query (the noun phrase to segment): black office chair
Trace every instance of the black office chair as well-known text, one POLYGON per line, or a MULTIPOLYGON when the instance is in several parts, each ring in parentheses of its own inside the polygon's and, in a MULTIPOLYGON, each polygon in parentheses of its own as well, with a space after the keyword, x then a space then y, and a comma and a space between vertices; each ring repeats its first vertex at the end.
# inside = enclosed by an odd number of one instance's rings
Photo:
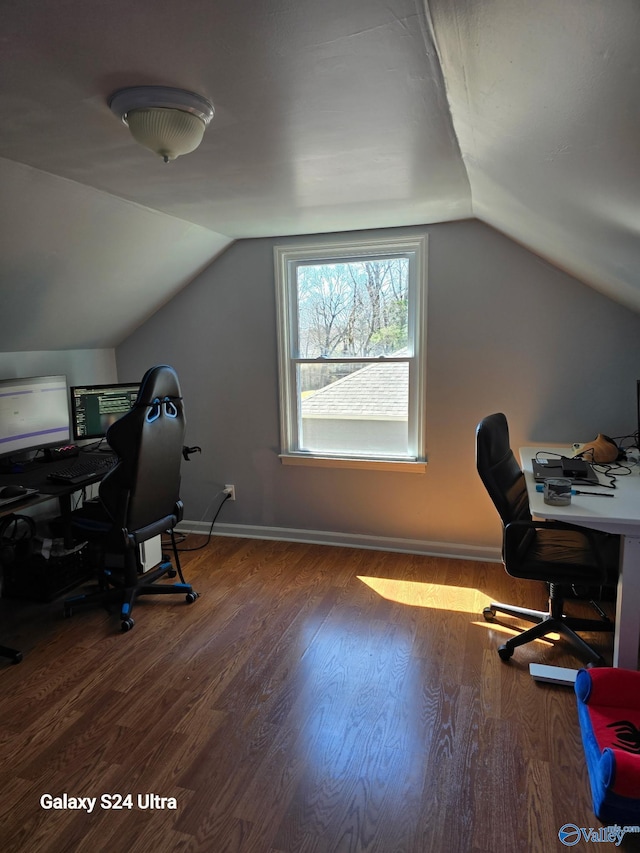
POLYGON ((505 613, 536 624, 499 647, 498 652, 502 660, 510 660, 516 647, 555 632, 568 639, 589 664, 604 665, 601 655, 578 636, 577 631, 597 632, 613 630, 613 623, 593 601, 601 618, 596 620, 570 617, 564 614, 564 602, 574 587, 603 587, 615 584, 618 571, 619 537, 560 522, 532 520, 524 475, 510 447, 508 424, 504 414, 498 413, 484 418, 476 428, 476 460, 478 472, 503 522, 503 563, 508 574, 514 577, 545 582, 549 590, 549 606, 547 612, 492 602, 484 611, 486 621, 493 621, 497 613, 505 613))
POLYGON ((63 609, 68 617, 75 608, 82 605, 120 603, 121 630, 128 631, 135 624, 130 614, 135 600, 142 595, 183 594, 190 604, 199 596, 183 578, 173 527, 182 519, 183 505, 179 496, 181 463, 183 456, 185 418, 179 381, 173 368, 162 364, 148 370, 142 380, 135 405, 108 429, 107 441, 118 457, 117 465, 100 481, 98 501, 90 501, 73 514, 73 524, 80 536, 88 540, 91 555, 97 562, 100 592, 77 595, 66 600, 63 609), (139 545, 164 533, 170 536, 175 568, 165 554, 157 568, 143 574, 139 545), (180 583, 165 584, 157 583, 163 576, 174 577, 178 573, 180 583))

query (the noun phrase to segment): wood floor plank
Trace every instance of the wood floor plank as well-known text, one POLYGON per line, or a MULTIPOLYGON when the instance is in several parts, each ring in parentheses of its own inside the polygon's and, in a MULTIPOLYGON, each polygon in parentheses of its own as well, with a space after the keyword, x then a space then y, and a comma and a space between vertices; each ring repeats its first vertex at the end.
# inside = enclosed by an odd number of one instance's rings
MULTIPOLYGON (((181 597, 148 598, 135 604, 136 629, 120 635, 117 615, 97 608, 62 619, 60 602, 47 605, 0 600, 3 641, 21 646, 26 654, 19 667, 0 662, 0 836, 2 853, 59 853, 126 849, 132 853, 446 853, 534 853, 559 849, 558 829, 565 823, 599 826, 593 814, 572 689, 534 683, 527 670, 531 660, 573 667, 580 663, 564 643, 534 643, 517 650, 509 664, 499 660, 496 647, 523 625, 508 619, 486 624, 481 610, 491 599, 544 608, 545 587, 508 578, 500 565, 326 546, 213 537, 204 549, 189 551, 205 539, 190 535, 182 545, 183 571, 202 596, 191 605, 181 597), (39 803, 43 793, 84 798, 133 794, 133 808, 45 809, 39 803), (175 799, 176 808, 138 806, 137 794, 175 799)), ((611 635, 592 638, 610 659, 611 635)), ((627 839, 621 849, 630 851, 637 839, 627 839)))

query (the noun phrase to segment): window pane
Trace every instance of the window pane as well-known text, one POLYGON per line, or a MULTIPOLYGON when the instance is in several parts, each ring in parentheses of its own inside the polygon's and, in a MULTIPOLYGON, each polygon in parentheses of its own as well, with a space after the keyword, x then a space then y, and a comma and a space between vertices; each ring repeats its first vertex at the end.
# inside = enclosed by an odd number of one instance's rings
POLYGON ((391 456, 408 454, 408 362, 393 362, 389 363, 303 364, 297 366, 297 380, 300 421, 300 449, 317 452, 391 456))
POLYGON ((298 264, 297 269, 297 293, 299 358, 329 357, 366 357, 399 353, 407 348, 408 310, 408 281, 409 257, 392 257, 381 259, 330 263, 298 264))

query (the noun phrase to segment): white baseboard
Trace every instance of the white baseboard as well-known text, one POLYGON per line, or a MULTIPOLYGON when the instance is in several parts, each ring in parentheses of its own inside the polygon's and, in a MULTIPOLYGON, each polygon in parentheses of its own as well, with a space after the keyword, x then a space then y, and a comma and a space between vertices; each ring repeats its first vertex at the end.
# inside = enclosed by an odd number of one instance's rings
MULTIPOLYGON (((216 523, 211 535, 221 536, 331 545, 337 546, 445 557, 486 562, 501 562, 500 548, 389 537, 382 537, 326 531, 221 523, 216 523)), ((207 535, 211 527, 210 522, 183 520, 176 528, 177 532, 207 535)))

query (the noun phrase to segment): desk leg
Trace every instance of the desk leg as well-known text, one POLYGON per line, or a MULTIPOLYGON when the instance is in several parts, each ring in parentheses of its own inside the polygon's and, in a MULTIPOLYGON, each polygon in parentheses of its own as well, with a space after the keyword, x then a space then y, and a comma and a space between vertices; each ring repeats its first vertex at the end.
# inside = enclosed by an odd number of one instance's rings
POLYGON ((624 536, 622 540, 622 550, 620 562, 620 572, 618 582, 613 666, 637 670, 640 635, 640 537, 624 536))
POLYGON ((64 548, 71 549, 74 544, 74 539, 71 521, 72 503, 71 503, 71 494, 59 495, 59 507, 63 525, 64 548))

